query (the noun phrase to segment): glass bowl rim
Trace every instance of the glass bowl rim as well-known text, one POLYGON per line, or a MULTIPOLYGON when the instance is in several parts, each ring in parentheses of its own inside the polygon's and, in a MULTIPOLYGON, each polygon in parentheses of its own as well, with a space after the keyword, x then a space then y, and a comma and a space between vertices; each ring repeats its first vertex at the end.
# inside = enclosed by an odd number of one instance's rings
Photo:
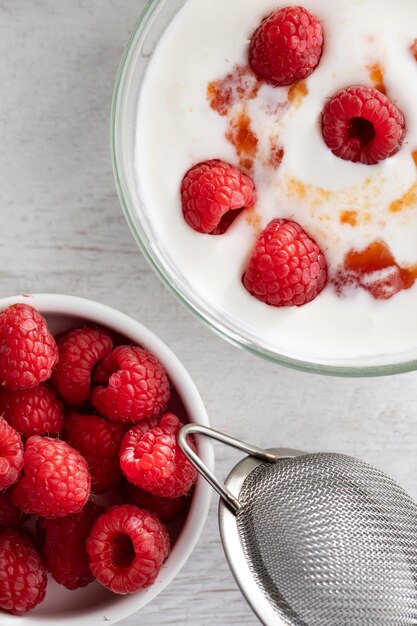
POLYGON ((116 189, 125 218, 134 237, 145 258, 167 289, 178 299, 183 306, 208 328, 233 345, 271 362, 299 371, 330 376, 358 378, 395 375, 417 370, 417 358, 396 363, 377 365, 341 365, 329 363, 317 363, 283 355, 258 345, 250 341, 200 309, 179 287, 172 284, 168 270, 161 264, 153 251, 145 233, 137 224, 133 218, 134 208, 126 182, 122 160, 119 155, 120 126, 125 98, 126 79, 133 55, 149 21, 158 7, 168 0, 148 0, 138 19, 126 44, 117 72, 111 108, 110 131, 110 142, 112 166, 116 189))

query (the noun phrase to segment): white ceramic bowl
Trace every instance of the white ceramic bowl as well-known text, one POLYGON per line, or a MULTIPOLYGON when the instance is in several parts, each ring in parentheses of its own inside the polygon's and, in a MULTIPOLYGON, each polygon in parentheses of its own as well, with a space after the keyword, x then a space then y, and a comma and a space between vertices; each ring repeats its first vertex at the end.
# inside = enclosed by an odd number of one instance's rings
MULTIPOLYGON (((76 591, 69 591, 49 578, 46 599, 36 609, 22 617, 14 617, 0 611, 0 626, 33 626, 60 625, 75 626, 101 626, 114 624, 139 610, 155 598, 176 576, 191 554, 203 529, 209 510, 211 489, 200 476, 197 483, 188 514, 178 538, 155 583, 148 589, 131 595, 119 596, 108 591, 96 582, 76 591)), ((150 331, 133 319, 114 309, 93 301, 65 295, 44 294, 19 296, 0 299, 0 311, 17 302, 22 302, 33 306, 45 316, 53 333, 59 332, 84 321, 93 322, 107 327, 126 337, 131 341, 142 345, 155 354, 164 366, 187 411, 190 421, 205 425, 209 425, 207 413, 197 389, 185 368, 169 348, 150 331)), ((207 465, 213 467, 213 452, 209 441, 198 441, 198 453, 207 465)))

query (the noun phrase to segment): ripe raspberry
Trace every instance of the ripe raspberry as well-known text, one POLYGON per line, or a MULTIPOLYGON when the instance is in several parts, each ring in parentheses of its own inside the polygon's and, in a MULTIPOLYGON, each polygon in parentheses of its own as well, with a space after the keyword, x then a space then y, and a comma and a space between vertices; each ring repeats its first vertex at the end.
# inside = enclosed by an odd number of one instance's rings
POLYGON ((258 77, 275 86, 283 86, 290 85, 309 76, 319 64, 323 48, 323 33, 320 21, 303 7, 294 6, 282 8, 271 15, 263 21, 252 37, 249 50, 249 61, 252 69, 258 77))
POLYGON ((183 212, 186 221, 193 229, 202 233, 221 234, 226 231, 221 225, 226 219, 228 226, 231 222, 231 212, 252 206, 255 200, 255 191, 253 181, 238 169, 227 163, 217 160, 211 160, 195 165, 185 175, 181 184, 181 196, 183 212))
POLYGON ((93 404, 100 413, 109 419, 120 422, 133 423, 159 415, 164 409, 170 397, 170 384, 164 369, 158 359, 149 352, 139 347, 119 346, 105 359, 98 365, 94 377, 97 383, 107 383, 107 387, 99 386, 94 389, 91 398, 93 404))
POLYGON ((98 415, 82 415, 72 412, 67 417, 65 428, 66 441, 83 455, 87 454, 99 459, 118 455, 121 443, 127 427, 119 423, 109 421, 98 415))
POLYGON ((259 300, 269 305, 277 307, 292 306, 301 306, 315 299, 323 289, 327 281, 327 266, 325 257, 315 241, 308 236, 299 224, 288 220, 274 219, 259 236, 247 270, 243 278, 243 284, 250 293, 259 300))
POLYGON ((33 435, 58 435, 64 424, 64 409, 62 404, 57 398, 52 389, 46 384, 41 384, 34 388, 29 390, 21 390, 15 391, 4 389, 0 391, 0 412, 10 424, 14 428, 24 437, 27 438, 33 435))
POLYGON ((91 492, 98 494, 103 493, 117 484, 122 475, 118 457, 120 445, 126 431, 126 427, 119 423, 109 421, 97 415, 80 415, 76 413, 72 413, 67 416, 64 436, 65 440, 81 454, 87 461, 91 477, 91 492))
POLYGON ((102 494, 118 486, 122 476, 119 459, 118 456, 108 457, 101 459, 96 459, 95 457, 87 456, 86 457, 91 477, 91 492, 94 494, 102 494))
POLYGON ((88 328, 77 328, 62 334, 57 340, 59 355, 59 362, 52 376, 53 383, 66 403, 72 406, 79 406, 88 400, 90 396, 91 375, 94 367, 98 362, 109 355, 113 346, 111 337, 100 329, 88 328))
POLYGON ((396 106, 384 94, 373 88, 361 86, 353 86, 339 92, 327 102, 322 114, 322 130, 325 143, 334 154, 342 159, 370 165, 375 164, 396 154, 400 149, 404 139, 406 125, 404 116, 396 106))
POLYGON ((343 266, 339 267, 332 279, 338 295, 348 294, 355 288, 362 288, 370 293, 376 300, 384 300, 389 299, 401 291, 409 289, 415 284, 416 280, 414 268, 401 267, 396 261, 388 245, 382 240, 375 240, 363 249, 351 249, 345 256, 343 266))
POLYGON ((336 289, 337 295, 341 296, 350 295, 353 289, 361 288, 369 292, 372 297, 377 300, 388 300, 403 290, 410 288, 414 283, 414 276, 409 281, 408 271, 401 268, 395 264, 373 271, 351 271, 341 268, 333 276, 332 281, 336 289))
POLYGON ((24 461, 24 453, 22 441, 19 433, 15 430, 0 416, 0 491, 8 488, 19 480, 24 461))
POLYGON ((130 482, 155 495, 170 498, 176 498, 188 494, 197 477, 197 471, 184 455, 177 443, 176 438, 178 431, 182 424, 176 416, 171 413, 168 413, 161 418, 158 426, 152 426, 145 432, 146 426, 139 425, 134 427, 125 434, 120 450, 120 463, 123 473, 130 482))
POLYGON ((11 389, 29 389, 48 379, 58 359, 58 353, 55 341, 48 329, 45 319, 31 306, 24 304, 17 304, 11 306, 0 314, 0 386, 5 386, 11 389))
POLYGON ((146 510, 154 514, 164 523, 170 523, 179 517, 186 509, 190 499, 186 496, 175 498, 166 498, 154 495, 126 481, 123 486, 123 491, 127 501, 130 504, 146 510))
POLYGON ((95 521, 105 512, 104 508, 89 501, 79 513, 62 518, 45 520, 40 521, 44 532, 43 556, 46 568, 57 582, 72 590, 85 586, 95 579, 90 570, 88 557, 86 549, 86 542, 90 534, 95 521))
POLYGON ((24 522, 28 518, 13 502, 11 498, 11 490, 10 490, 0 492, 0 529, 5 529, 3 528, 18 526, 24 522))
POLYGON ((163 563, 168 556, 170 545, 168 533, 160 521, 150 513, 130 505, 110 507, 95 523, 87 543, 87 551, 90 561, 90 567, 93 574, 101 584, 116 593, 123 594, 132 593, 150 586, 156 579, 163 563))
POLYGON ((44 599, 47 581, 46 572, 40 557, 29 537, 23 534, 10 530, 0 531, 0 608, 13 615, 22 615, 35 607, 44 599))
POLYGON ((15 487, 12 494, 13 500, 24 512, 38 515, 49 518, 60 517, 79 512, 87 502, 90 492, 90 477, 85 459, 75 450, 63 441, 46 437, 32 436, 27 440, 24 458, 24 475, 15 487))

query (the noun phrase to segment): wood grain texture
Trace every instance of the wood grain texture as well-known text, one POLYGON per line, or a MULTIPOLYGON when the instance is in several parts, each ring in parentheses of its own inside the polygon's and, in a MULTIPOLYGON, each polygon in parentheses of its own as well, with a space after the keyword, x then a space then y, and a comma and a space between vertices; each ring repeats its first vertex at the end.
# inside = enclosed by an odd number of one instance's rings
MULTIPOLYGON (((388 471, 417 497, 416 425, 417 421, 417 374, 374 380, 347 380, 315 377, 274 366, 233 348, 194 320, 162 286, 139 252, 125 222, 114 190, 109 151, 109 116, 114 79, 125 41, 145 1, 135 0, 1 0, 0 5, 0 82, 2 86, 0 101, 0 204, 1 210, 0 297, 25 292, 58 292, 90 297, 119 308, 151 328, 175 351, 192 375, 204 399, 213 424, 261 445, 283 445, 302 449, 339 451, 357 455, 388 471)), ((216 506, 215 501, 204 533, 190 561, 170 587, 139 614, 124 621, 122 626, 177 626, 253 625, 257 622, 238 591, 225 562, 217 532, 216 506)), ((224 477, 236 457, 217 447, 217 472, 224 477)))

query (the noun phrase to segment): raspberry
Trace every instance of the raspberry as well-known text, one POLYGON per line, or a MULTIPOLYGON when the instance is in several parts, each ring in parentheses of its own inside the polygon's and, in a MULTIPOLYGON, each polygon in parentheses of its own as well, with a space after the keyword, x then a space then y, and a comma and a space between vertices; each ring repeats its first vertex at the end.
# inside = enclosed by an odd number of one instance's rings
POLYGON ((283 86, 290 85, 309 76, 319 64, 323 48, 323 33, 320 21, 303 7, 296 6, 283 8, 275 12, 263 21, 252 37, 249 50, 249 61, 252 69, 258 77, 275 86, 283 86))
POLYGON ((336 156, 346 160, 370 165, 375 164, 396 154, 400 149, 404 139, 406 125, 404 116, 396 106, 386 96, 376 89, 362 86, 353 86, 339 92, 325 104, 322 116, 322 132, 325 143, 336 156))
POLYGON ((72 413, 67 417, 64 436, 67 442, 82 454, 87 461, 91 477, 91 492, 98 494, 103 493, 117 484, 122 475, 118 458, 120 445, 126 431, 126 427, 119 423, 109 421, 97 415, 80 415, 76 413, 72 413))
POLYGON ((11 496, 11 489, 6 491, 0 492, 0 529, 2 529, 13 526, 18 526, 24 522, 28 518, 13 502, 11 496))
POLYGON ((107 457, 103 459, 96 459, 95 457, 85 456, 91 477, 91 490, 93 494, 102 494, 118 486, 120 479, 122 478, 122 474, 118 456, 107 457))
POLYGON ((227 163, 217 160, 211 160, 195 165, 185 175, 181 184, 181 196, 183 212, 186 221, 193 229, 201 233, 222 234, 226 230, 221 226, 225 219, 230 226, 232 212, 252 206, 255 200, 255 191, 253 181, 238 169, 227 163))
POLYGON ((247 270, 243 278, 243 284, 250 293, 259 300, 269 305, 278 307, 291 306, 301 306, 315 299, 327 283, 327 268, 326 259, 315 241, 308 236, 298 223, 282 219, 274 219, 259 236, 247 270))
POLYGON ((20 390, 14 391, 4 389, 0 391, 0 413, 2 413, 12 427, 16 429, 23 437, 27 438, 33 435, 46 435, 44 434, 56 435, 60 432, 64 424, 64 409, 62 403, 58 400, 53 391, 47 384, 41 384, 34 388, 29 390, 20 390))
POLYGON ((15 487, 12 494, 13 500, 24 512, 38 515, 49 518, 60 517, 79 512, 87 502, 90 492, 90 477, 85 459, 75 450, 63 441, 46 437, 32 436, 27 440, 24 458, 24 475, 15 487))
POLYGON ((101 584, 116 593, 123 594, 132 593, 150 586, 156 579, 163 563, 168 556, 170 545, 168 533, 160 521, 150 513, 130 505, 113 506, 96 521, 87 542, 87 551, 90 561, 90 567, 93 574, 101 584))
POLYGON ((35 607, 44 599, 47 581, 46 572, 39 555, 29 537, 14 531, 7 530, 0 532, 0 608, 13 615, 22 615, 35 607))
POLYGON ((52 377, 52 382, 66 403, 73 406, 81 405, 89 399, 90 395, 91 376, 94 366, 101 360, 109 355, 113 346, 112 339, 106 333, 99 329, 89 328, 77 328, 62 334, 57 340, 59 355, 59 361, 52 377))
POLYGON ((141 424, 134 427, 125 434, 120 450, 120 463, 123 473, 130 482, 155 495, 170 498, 177 498, 188 493, 196 480, 197 471, 184 455, 177 443, 176 438, 178 431, 182 424, 175 415, 168 413, 161 418, 158 426, 148 425, 152 426, 146 431, 146 425, 141 424))
POLYGON ((0 386, 5 386, 11 389, 29 389, 48 379, 58 359, 58 353, 55 341, 48 329, 45 319, 31 306, 24 304, 17 304, 11 306, 0 314, 0 386))
POLYGON ((86 543, 95 521, 104 513, 105 509, 89 501, 84 508, 77 514, 58 519, 42 520, 41 523, 44 533, 43 555, 46 568, 57 582, 72 590, 85 586, 95 579, 90 570, 88 557, 86 549, 86 543))
POLYGON ((18 481, 24 462, 24 453, 22 441, 19 433, 15 430, 0 416, 0 491, 6 489, 18 481))
POLYGON ((126 431, 126 427, 119 423, 111 422, 98 415, 80 415, 74 412, 68 415, 65 426, 66 440, 83 455, 87 454, 99 459, 118 455, 122 440, 126 431))
POLYGON ((189 501, 188 497, 184 496, 176 498, 166 498, 154 495, 130 483, 126 482, 123 486, 123 490, 128 503, 148 511, 154 514, 164 523, 168 523, 173 521, 179 517, 186 509, 189 501))
POLYGON ((416 278, 414 268, 401 267, 396 261, 388 245, 382 240, 375 240, 362 250, 351 249, 345 256, 343 266, 339 268, 333 277, 333 282, 339 295, 347 293, 353 289, 361 287, 370 293, 376 300, 387 300, 401 291, 409 289, 415 284, 416 278))
POLYGON ((136 423, 142 420, 159 415, 164 409, 170 397, 170 384, 164 369, 156 357, 149 352, 139 347, 119 346, 105 359, 98 365, 94 377, 96 382, 107 383, 107 387, 99 386, 94 389, 91 398, 93 404, 100 413, 111 420, 129 423, 136 423))

